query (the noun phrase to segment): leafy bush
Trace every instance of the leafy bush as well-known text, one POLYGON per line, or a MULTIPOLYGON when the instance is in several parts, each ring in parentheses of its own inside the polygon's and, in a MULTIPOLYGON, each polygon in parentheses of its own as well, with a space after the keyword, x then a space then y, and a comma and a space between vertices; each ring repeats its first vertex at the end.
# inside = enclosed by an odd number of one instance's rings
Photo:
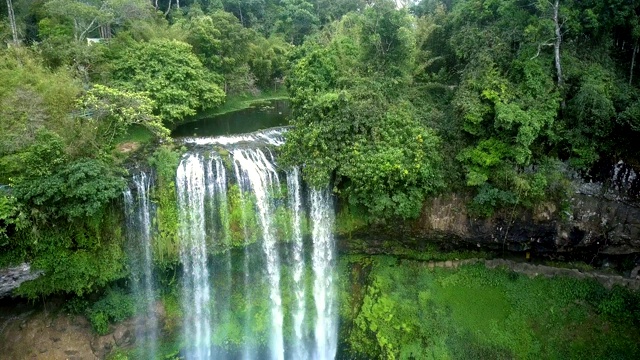
POLYGON ((88 311, 88 316, 94 330, 99 334, 103 335, 108 333, 108 327, 109 323, 113 323, 120 322, 134 315, 135 311, 135 303, 132 295, 117 287, 112 287, 107 290, 102 298, 94 303, 88 311))
MULTIPOLYGON (((15 196, 19 201, 39 210, 52 218, 65 218, 69 220, 81 217, 91 217, 103 209, 108 202, 120 196, 126 182, 118 171, 103 161, 95 159, 80 159, 56 168, 50 176, 42 176, 23 179, 13 186, 15 196)), ((40 157, 40 161, 46 161, 40 157)))
POLYGON ((165 122, 170 124, 183 119, 187 116, 195 115, 197 111, 217 106, 223 102, 225 95, 222 90, 216 83, 214 74, 205 69, 200 61, 192 52, 192 47, 188 44, 175 40, 155 39, 148 42, 136 43, 116 54, 117 58, 114 62, 113 77, 116 87, 138 92, 146 92, 155 102, 155 111, 165 122))

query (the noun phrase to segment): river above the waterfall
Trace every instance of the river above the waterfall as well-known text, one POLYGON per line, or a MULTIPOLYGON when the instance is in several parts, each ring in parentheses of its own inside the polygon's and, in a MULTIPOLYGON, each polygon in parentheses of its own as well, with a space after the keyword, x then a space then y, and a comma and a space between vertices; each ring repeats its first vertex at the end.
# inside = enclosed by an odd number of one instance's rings
POLYGON ((288 124, 287 117, 290 113, 289 100, 274 100, 272 101, 267 101, 256 104, 249 108, 216 116, 203 118, 198 120, 182 124, 172 131, 172 137, 178 138, 185 137, 204 137, 221 136, 248 133, 273 127, 283 126, 288 124))

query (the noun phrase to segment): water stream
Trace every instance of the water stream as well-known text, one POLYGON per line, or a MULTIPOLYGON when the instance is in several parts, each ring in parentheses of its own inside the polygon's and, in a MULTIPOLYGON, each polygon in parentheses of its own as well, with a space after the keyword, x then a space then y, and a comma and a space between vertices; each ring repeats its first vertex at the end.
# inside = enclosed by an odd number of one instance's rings
MULTIPOLYGON (((180 355, 187 359, 307 359, 322 360, 335 358, 337 346, 337 318, 334 284, 333 203, 328 190, 304 190, 299 168, 283 169, 277 165, 276 147, 282 144, 285 128, 272 128, 254 133, 216 137, 185 138, 181 140, 187 148, 180 161, 176 175, 176 186, 180 240, 182 335, 180 355)), ((146 198, 136 207, 137 221, 146 225, 138 226, 129 221, 129 231, 147 234, 134 238, 146 244, 148 260, 142 273, 140 286, 146 289, 152 278, 152 211, 149 199, 149 181, 136 192, 146 198)), ((129 209, 135 202, 130 191, 124 197, 129 209)), ((136 186, 149 176, 142 174, 134 179, 136 186)))
POLYGON ((150 200, 151 177, 147 173, 142 172, 133 176, 134 193, 129 188, 124 192, 125 208, 125 213, 127 228, 128 247, 131 258, 132 277, 133 289, 138 301, 137 307, 142 310, 144 320, 136 329, 136 337, 145 349, 150 358, 154 358, 157 346, 158 328, 158 321, 155 306, 155 288, 153 272, 152 236, 153 230, 151 219, 154 213, 154 208, 150 200))

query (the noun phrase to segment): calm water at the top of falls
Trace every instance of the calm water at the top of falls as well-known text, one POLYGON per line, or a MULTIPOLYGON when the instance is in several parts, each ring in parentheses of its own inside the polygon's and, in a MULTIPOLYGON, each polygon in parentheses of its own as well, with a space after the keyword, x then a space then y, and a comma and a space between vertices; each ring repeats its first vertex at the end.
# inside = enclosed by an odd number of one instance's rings
POLYGON ((172 136, 177 138, 188 137, 205 137, 229 135, 248 133, 273 127, 287 125, 286 117, 290 114, 289 102, 285 100, 274 100, 265 105, 260 105, 239 111, 233 112, 210 118, 206 118, 184 124, 179 126, 172 131, 172 136))

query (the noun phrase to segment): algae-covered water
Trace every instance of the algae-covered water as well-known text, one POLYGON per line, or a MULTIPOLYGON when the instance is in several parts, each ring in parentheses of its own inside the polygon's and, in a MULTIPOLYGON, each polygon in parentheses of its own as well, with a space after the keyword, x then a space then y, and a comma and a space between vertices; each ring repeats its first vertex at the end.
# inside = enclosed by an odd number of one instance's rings
POLYGON ((249 108, 224 114, 210 118, 205 118, 183 124, 172 131, 172 137, 202 137, 219 136, 237 134, 254 132, 260 130, 288 124, 286 118, 290 112, 289 104, 288 100, 275 100, 256 104, 249 108))

